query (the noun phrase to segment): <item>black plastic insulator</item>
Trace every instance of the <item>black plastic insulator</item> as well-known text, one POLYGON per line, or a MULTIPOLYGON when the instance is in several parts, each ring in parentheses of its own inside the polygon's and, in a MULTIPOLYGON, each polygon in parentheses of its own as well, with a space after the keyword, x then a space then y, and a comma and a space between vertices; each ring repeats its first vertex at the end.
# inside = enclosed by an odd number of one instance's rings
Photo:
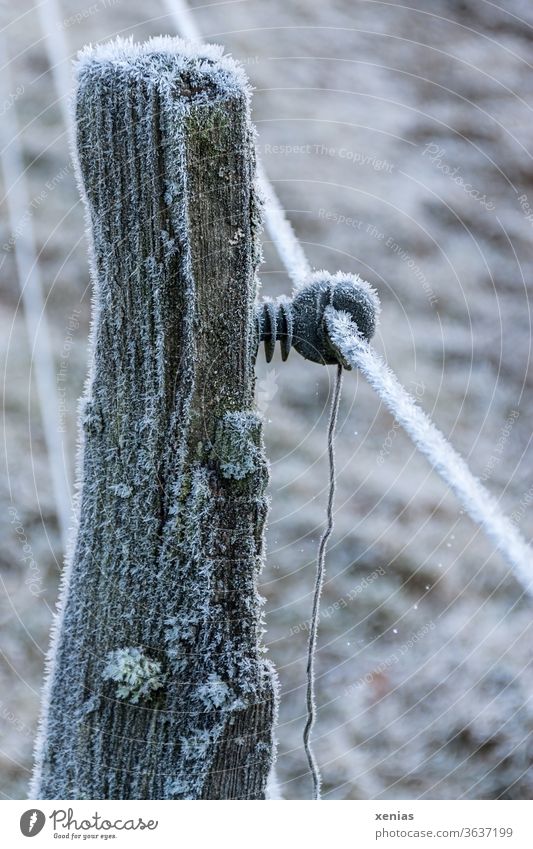
POLYGON ((256 312, 258 327, 258 338, 260 342, 264 342, 266 361, 270 363, 274 354, 276 341, 280 341, 281 356, 283 361, 287 360, 293 341, 293 323, 292 306, 289 298, 283 297, 275 301, 264 301, 257 305, 256 312))
POLYGON ((334 364, 338 362, 338 355, 330 343, 324 320, 324 313, 327 306, 331 306, 350 315, 362 336, 368 341, 374 332, 380 307, 377 294, 367 283, 355 275, 338 273, 334 275, 322 271, 315 272, 303 286, 295 291, 292 300, 285 295, 275 300, 266 300, 256 304, 257 335, 258 343, 264 342, 266 359, 269 363, 274 355, 276 340, 280 342, 282 361, 286 360, 292 346, 306 359, 323 364, 334 364))

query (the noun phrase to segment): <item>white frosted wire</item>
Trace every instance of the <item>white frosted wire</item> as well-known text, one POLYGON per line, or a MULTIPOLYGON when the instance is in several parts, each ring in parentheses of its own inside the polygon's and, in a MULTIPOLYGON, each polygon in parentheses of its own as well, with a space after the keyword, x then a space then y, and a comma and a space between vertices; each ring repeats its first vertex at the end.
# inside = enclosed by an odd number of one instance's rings
POLYGON ((496 545, 514 571, 517 578, 528 593, 533 595, 533 551, 514 524, 502 514, 495 499, 472 474, 463 458, 456 452, 409 393, 405 390, 389 367, 383 360, 359 334, 349 315, 328 307, 324 313, 330 339, 347 363, 360 370, 396 419, 401 424, 420 452, 426 456, 432 465, 454 492, 471 518, 479 524, 496 545))
MULTIPOLYGON (((64 461, 60 431, 60 422, 54 362, 50 340, 50 333, 45 311, 42 282, 37 256, 34 232, 31 214, 31 204, 20 146, 15 103, 4 110, 0 125, 0 154, 10 230, 12 234, 12 243, 26 326, 32 357, 32 366, 35 376, 45 442, 47 450, 51 484, 63 546, 66 547, 70 525, 72 504, 69 484, 64 472, 64 461)), ((3 72, 0 76, 0 102, 9 104, 11 85, 9 64, 7 60, 3 72)), ((2 56, 7 57, 3 37, 0 44, 2 56)))
MULTIPOLYGON (((259 190, 264 202, 264 217, 267 230, 281 260, 293 284, 297 288, 301 287, 310 273, 311 269, 303 250, 269 180, 260 162, 258 162, 257 171, 257 181, 259 190)), ((184 0, 164 0, 166 8, 173 19, 180 35, 185 38, 195 41, 202 41, 202 37, 189 8, 184 0)))
POLYGON ((45 36, 45 45, 49 63, 65 125, 68 130, 71 120, 69 104, 72 91, 72 79, 70 58, 68 54, 64 32, 65 26, 62 22, 58 0, 45 0, 37 5, 41 27, 45 36))
POLYGON ((311 269, 303 250, 271 184, 268 179, 260 162, 258 162, 257 171, 257 177, 259 189, 264 201, 264 215, 266 227, 279 256, 291 280, 296 288, 302 287, 311 273, 311 269))
POLYGON ((188 6, 185 0, 165 0, 165 5, 169 13, 174 19, 180 34, 183 38, 193 41, 202 41, 202 37, 188 6))

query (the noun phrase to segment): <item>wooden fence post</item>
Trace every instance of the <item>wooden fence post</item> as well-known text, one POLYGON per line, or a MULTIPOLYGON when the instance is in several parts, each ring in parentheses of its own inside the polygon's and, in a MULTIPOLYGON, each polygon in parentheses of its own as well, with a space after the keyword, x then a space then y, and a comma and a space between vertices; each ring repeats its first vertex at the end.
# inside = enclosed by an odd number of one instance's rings
POLYGON ((253 310, 260 222, 254 188, 255 167, 247 82, 242 71, 217 48, 190 46, 176 39, 155 39, 140 47, 121 40, 86 51, 79 62, 76 107, 77 158, 90 229, 94 293, 91 368, 81 414, 83 437, 79 462, 80 499, 76 538, 67 561, 51 652, 31 796, 35 798, 154 799, 263 798, 273 755, 272 733, 276 698, 275 675, 261 648, 261 616, 256 580, 262 557, 267 475, 260 421, 253 410, 254 362, 257 341, 253 310))

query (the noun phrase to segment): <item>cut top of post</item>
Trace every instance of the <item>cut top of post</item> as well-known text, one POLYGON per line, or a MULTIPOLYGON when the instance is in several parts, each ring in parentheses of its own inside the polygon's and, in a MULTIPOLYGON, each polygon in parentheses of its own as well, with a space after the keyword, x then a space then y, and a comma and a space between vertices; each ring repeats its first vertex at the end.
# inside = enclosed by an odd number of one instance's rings
POLYGON ((177 99, 198 103, 245 96, 249 100, 250 87, 245 73, 241 66, 229 56, 223 54, 223 46, 191 43, 176 37, 159 36, 140 44, 134 43, 132 38, 124 39, 119 37, 111 42, 85 48, 79 53, 76 68, 78 84, 81 88, 95 73, 101 78, 108 73, 114 77, 121 75, 130 80, 140 76, 146 81, 153 81, 160 89, 177 95, 177 99))

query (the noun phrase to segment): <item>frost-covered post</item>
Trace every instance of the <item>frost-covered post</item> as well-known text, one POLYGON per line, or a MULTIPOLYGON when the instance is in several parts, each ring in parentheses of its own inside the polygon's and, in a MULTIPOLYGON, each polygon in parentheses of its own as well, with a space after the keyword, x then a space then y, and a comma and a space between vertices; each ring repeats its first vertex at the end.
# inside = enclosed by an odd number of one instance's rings
POLYGON ((261 563, 267 475, 260 423, 253 409, 255 338, 254 311, 259 220, 254 189, 253 133, 249 116, 249 92, 243 72, 217 48, 190 46, 176 39, 157 39, 140 46, 118 41, 86 51, 79 61, 76 107, 77 158, 90 229, 94 288, 91 369, 81 412, 83 432, 79 470, 80 494, 77 534, 68 558, 52 646, 32 791, 33 798, 263 798, 272 760, 275 687, 273 671, 263 655, 256 577, 261 563))

